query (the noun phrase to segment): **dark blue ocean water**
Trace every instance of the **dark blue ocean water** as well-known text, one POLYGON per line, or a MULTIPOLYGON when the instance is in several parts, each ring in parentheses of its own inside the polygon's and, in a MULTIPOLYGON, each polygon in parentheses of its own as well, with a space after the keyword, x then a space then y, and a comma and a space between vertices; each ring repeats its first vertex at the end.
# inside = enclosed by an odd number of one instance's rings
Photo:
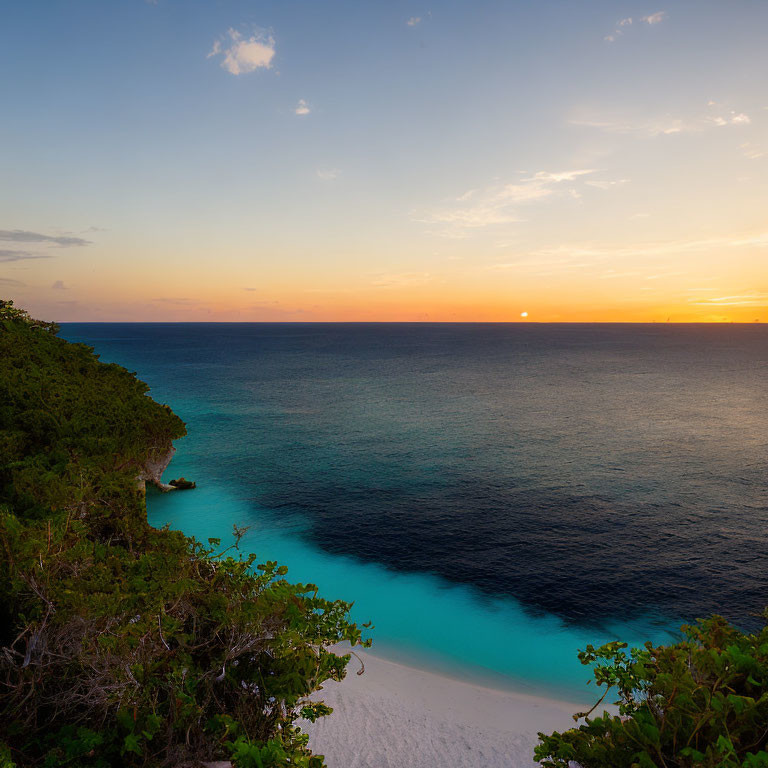
MULTIPOLYGON (((62 336, 93 345, 103 358, 126 366, 150 384, 154 398, 169 403, 189 426, 170 474, 193 476, 201 487, 193 493, 151 497, 150 516, 198 536, 224 534, 234 522, 254 525, 249 545, 266 558, 287 560, 293 574, 332 587, 335 596, 356 598, 360 618, 373 618, 383 646, 408 655, 436 648, 447 660, 544 683, 555 683, 534 662, 509 666, 510 646, 523 654, 573 655, 577 643, 624 633, 638 639, 716 611, 744 624, 768 602, 768 328, 758 325, 291 324, 65 324, 62 336), (497 646, 479 655, 461 633, 497 646)), ((580 671, 564 667, 555 673, 575 680, 580 671)))

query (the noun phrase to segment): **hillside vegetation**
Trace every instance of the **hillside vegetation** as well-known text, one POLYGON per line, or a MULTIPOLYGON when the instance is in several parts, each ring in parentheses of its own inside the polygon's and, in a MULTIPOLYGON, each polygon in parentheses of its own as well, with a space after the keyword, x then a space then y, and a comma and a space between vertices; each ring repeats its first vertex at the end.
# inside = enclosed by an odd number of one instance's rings
POLYGON ((58 339, 55 325, 35 321, 8 302, 0 302, 0 765, 77 767, 197 765, 203 760, 232 758, 239 767, 303 766, 321 768, 323 759, 312 755, 295 720, 323 716, 331 710, 307 699, 327 679, 342 679, 349 656, 334 655, 327 646, 340 641, 363 642, 360 628, 349 621, 349 603, 321 599, 314 584, 289 584, 284 567, 241 555, 237 546, 225 548, 215 539, 202 544, 175 531, 154 529, 147 524, 145 500, 135 481, 147 459, 185 434, 185 425, 169 408, 150 399, 146 385, 120 366, 101 363, 90 348, 58 339))

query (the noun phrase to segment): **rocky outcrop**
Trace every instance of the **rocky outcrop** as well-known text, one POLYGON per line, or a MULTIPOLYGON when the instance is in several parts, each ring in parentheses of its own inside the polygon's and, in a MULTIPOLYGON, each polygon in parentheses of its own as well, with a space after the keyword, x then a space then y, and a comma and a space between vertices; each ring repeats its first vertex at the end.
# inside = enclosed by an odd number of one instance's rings
POLYGON ((168 484, 177 490, 181 490, 192 489, 196 488, 196 482, 188 480, 183 477, 172 480, 168 484))
POLYGON ((176 450, 170 442, 167 445, 159 447, 153 447, 150 451, 141 469, 137 478, 137 484, 140 490, 146 491, 146 483, 150 483, 162 491, 167 491, 174 490, 174 486, 162 482, 162 474, 171 462, 176 450))

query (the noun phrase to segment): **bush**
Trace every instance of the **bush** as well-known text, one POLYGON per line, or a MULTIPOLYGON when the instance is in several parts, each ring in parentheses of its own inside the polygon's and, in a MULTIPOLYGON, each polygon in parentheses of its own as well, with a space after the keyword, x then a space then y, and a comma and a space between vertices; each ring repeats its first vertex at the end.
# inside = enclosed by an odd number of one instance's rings
POLYGON ((167 529, 157 530, 147 525, 144 495, 137 489, 136 476, 147 459, 186 431, 179 417, 147 396, 148 387, 120 366, 101 364, 90 348, 58 339, 54 325, 40 323, 4 301, 0 306, 0 706, 0 765, 93 767, 177 765, 230 757, 240 766, 323 766, 322 757, 312 755, 296 722, 301 715, 311 720, 329 713, 330 709, 308 698, 326 679, 342 679, 349 656, 334 654, 327 646, 342 641, 368 644, 349 617, 349 603, 321 599, 314 584, 289 584, 284 567, 239 553, 242 530, 235 529, 234 545, 225 548, 213 538, 206 545, 167 529))
POLYGON ((607 688, 601 699, 589 713, 578 713, 573 719, 585 718, 585 724, 563 733, 541 734, 534 758, 546 768, 567 768, 574 765, 593 768, 768 768, 768 611, 761 630, 753 634, 743 633, 719 616, 681 627, 682 639, 673 645, 655 646, 648 642, 644 648, 625 653, 626 643, 613 642, 596 649, 590 646, 578 655, 583 664, 596 664, 594 672, 597 685, 607 688), (618 691, 618 714, 605 713, 595 718, 588 717, 614 688, 618 691))

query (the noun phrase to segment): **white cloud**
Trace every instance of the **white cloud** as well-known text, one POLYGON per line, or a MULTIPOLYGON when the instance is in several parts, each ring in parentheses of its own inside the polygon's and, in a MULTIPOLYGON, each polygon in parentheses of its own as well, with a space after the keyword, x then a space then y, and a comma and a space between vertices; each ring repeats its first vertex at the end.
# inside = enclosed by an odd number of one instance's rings
POLYGON ((421 17, 412 16, 407 20, 406 24, 410 27, 414 27, 418 25, 421 21, 421 17))
POLYGON ((451 204, 413 217, 417 221, 440 226, 435 233, 446 237, 459 238, 467 236, 468 231, 489 226, 513 223, 521 221, 519 210, 521 206, 548 198, 560 192, 559 187, 563 185, 565 195, 572 196, 576 191, 568 186, 583 176, 596 172, 591 169, 557 172, 540 171, 515 183, 493 185, 481 190, 473 189, 454 199, 451 204))
POLYGON ((536 173, 531 177, 523 180, 525 182, 537 182, 550 183, 548 182, 559 183, 565 181, 572 181, 580 176, 595 173, 595 169, 589 169, 585 170, 579 170, 560 172, 550 172, 540 171, 536 173))
POLYGON ((583 112, 568 121, 573 125, 595 128, 608 133, 624 134, 651 137, 699 132, 711 127, 742 126, 751 124, 751 118, 746 113, 724 109, 714 101, 708 101, 709 114, 700 114, 691 118, 684 118, 668 116, 654 118, 604 117, 588 112, 583 112))
POLYGON ((644 135, 648 136, 671 135, 694 130, 693 126, 678 118, 667 117, 648 120, 644 119, 635 121, 631 119, 613 118, 577 117, 568 121, 573 125, 596 128, 608 133, 644 135))
POLYGON ((766 156, 766 152, 750 142, 746 142, 741 145, 742 152, 744 156, 750 159, 759 159, 766 156))
POLYGON ((736 113, 732 111, 730 114, 724 116, 722 115, 717 115, 709 118, 710 122, 719 127, 731 125, 747 125, 751 124, 751 120, 749 116, 743 113, 736 113))
POLYGON ((643 16, 641 20, 649 25, 655 25, 661 23, 666 17, 666 12, 660 11, 644 17, 643 16))
MULTIPOLYGON (((618 21, 615 28, 612 33, 605 36, 604 40, 608 42, 614 42, 623 35, 628 27, 632 26, 635 20, 631 17, 627 17, 618 21)), ((644 23, 650 25, 655 25, 661 23, 666 17, 666 12, 660 11, 650 15, 641 17, 637 19, 638 23, 644 23)))
POLYGON ((233 75, 239 75, 255 71, 260 68, 271 68, 275 52, 275 39, 269 34, 260 30, 246 37, 240 32, 230 27, 225 37, 215 41, 211 50, 206 57, 224 56, 219 65, 233 75))
POLYGON ((605 190, 628 183, 629 179, 620 179, 616 180, 587 180, 585 183, 590 186, 600 189, 605 190))
POLYGON ((311 110, 307 103, 304 99, 300 99, 297 105, 294 110, 296 115, 305 115, 310 114, 311 110))
POLYGON ((319 179, 326 181, 330 181, 334 180, 340 176, 341 172, 339 169, 331 168, 325 169, 317 169, 316 174, 319 179))

